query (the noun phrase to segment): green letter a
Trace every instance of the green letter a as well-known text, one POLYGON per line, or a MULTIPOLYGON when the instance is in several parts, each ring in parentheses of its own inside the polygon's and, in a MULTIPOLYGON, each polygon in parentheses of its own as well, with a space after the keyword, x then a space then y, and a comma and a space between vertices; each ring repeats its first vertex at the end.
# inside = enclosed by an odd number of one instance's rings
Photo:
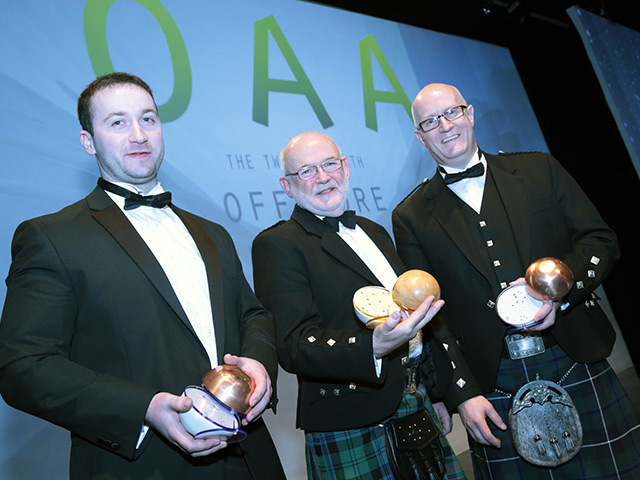
POLYGON ((273 15, 255 22, 254 35, 254 76, 253 99, 253 121, 268 126, 269 91, 305 95, 324 129, 333 125, 332 121, 288 42, 273 15), (281 51, 296 80, 294 81, 268 78, 268 36, 270 32, 281 51))
POLYGON ((365 123, 367 128, 377 131, 377 123, 376 102, 395 103, 402 105, 411 120, 411 103, 408 98, 377 43, 372 34, 360 40, 359 44, 361 63, 364 107, 365 113, 365 123), (394 91, 392 92, 374 90, 371 57, 370 53, 372 51, 391 85, 394 91))

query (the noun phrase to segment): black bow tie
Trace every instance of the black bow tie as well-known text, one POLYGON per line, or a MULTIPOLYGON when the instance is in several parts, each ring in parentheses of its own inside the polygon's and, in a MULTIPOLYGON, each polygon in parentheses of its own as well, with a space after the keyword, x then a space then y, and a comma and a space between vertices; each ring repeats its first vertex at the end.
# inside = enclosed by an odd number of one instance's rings
POLYGON ((346 210, 343 214, 337 217, 324 217, 324 221, 331 225, 337 232, 339 228, 338 222, 342 223, 346 227, 352 229, 356 228, 356 220, 355 211, 351 210, 346 210))
POLYGON ((124 209, 129 210, 134 209, 140 206, 148 206, 157 208, 161 208, 171 204, 171 192, 164 192, 160 194, 148 196, 143 196, 107 181, 100 177, 98 180, 98 186, 125 199, 124 209))
POLYGON ((484 166, 482 163, 478 163, 473 166, 461 172, 452 174, 447 174, 441 166, 439 170, 445 174, 444 179, 444 183, 448 185, 456 182, 466 178, 478 177, 484 175, 484 166))

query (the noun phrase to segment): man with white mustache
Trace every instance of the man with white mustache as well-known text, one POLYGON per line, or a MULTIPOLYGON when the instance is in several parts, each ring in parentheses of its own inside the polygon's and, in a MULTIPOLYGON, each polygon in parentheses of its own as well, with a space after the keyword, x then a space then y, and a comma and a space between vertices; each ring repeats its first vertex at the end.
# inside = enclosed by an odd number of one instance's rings
MULTIPOLYGON (((308 132, 294 137, 281 153, 282 175, 279 182, 285 193, 297 203, 289 220, 280 222, 259 234, 252 244, 255 295, 274 316, 279 362, 286 371, 296 374, 299 386, 296 426, 305 431, 307 473, 310 479, 325 479, 400 480, 406 478, 465 479, 461 467, 444 436, 440 434, 426 447, 429 460, 416 465, 410 477, 400 476, 394 466, 401 456, 393 452, 384 427, 393 419, 407 419, 414 415, 442 420, 445 432, 450 430, 450 418, 443 404, 437 406, 437 416, 425 390, 427 384, 434 382, 433 357, 449 358, 443 345, 422 330, 444 303, 430 295, 411 316, 394 311, 386 321, 373 330, 367 329, 354 313, 353 295, 361 287, 376 285, 391 290, 398 276, 405 271, 388 233, 383 227, 346 209, 350 173, 348 160, 330 138, 320 133, 308 132)), ((442 376, 452 379, 451 366, 442 376)), ((439 365, 449 365, 451 360, 443 360, 439 365)), ((433 428, 437 435, 440 425, 433 428)))

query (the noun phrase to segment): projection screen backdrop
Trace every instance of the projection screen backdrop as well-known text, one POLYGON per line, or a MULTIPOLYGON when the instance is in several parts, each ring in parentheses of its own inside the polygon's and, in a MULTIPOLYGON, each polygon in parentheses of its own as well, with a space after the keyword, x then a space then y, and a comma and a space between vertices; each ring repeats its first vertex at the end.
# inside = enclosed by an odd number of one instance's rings
MULTIPOLYGON (((159 181, 172 192, 175 204, 226 226, 234 239, 247 276, 251 282, 250 244, 255 235, 278 220, 288 218, 294 204, 280 191, 278 154, 290 138, 303 131, 320 131, 332 137, 349 159, 352 174, 349 207, 389 228, 392 209, 414 186, 434 172, 434 162, 414 137, 409 105, 421 87, 433 81, 456 84, 475 108, 478 142, 486 151, 546 150, 546 145, 508 50, 495 46, 309 3, 290 0, 215 2, 202 0, 69 0, 62 2, 27 1, 2 3, 0 18, 0 140, 2 148, 0 239, 0 272, 5 276, 10 262, 10 240, 17 225, 25 219, 55 211, 85 196, 94 187, 98 175, 95 160, 81 149, 75 109, 77 96, 97 75, 117 70, 138 74, 154 89, 163 123, 166 151, 159 181)), ((0 402, 0 478, 67 478, 69 433, 22 413, 0 402)), ((303 461, 299 433, 294 430, 295 379, 284 373, 279 380, 281 413, 267 419, 290 477, 299 479, 303 461)), ((1 284, 0 300, 7 291, 1 284)))

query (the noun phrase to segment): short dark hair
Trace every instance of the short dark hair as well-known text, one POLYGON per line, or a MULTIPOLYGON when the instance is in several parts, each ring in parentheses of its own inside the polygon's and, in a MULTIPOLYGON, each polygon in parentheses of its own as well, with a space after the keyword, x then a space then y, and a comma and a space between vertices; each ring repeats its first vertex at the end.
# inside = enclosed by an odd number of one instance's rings
POLYGON ((86 87, 79 97, 77 107, 78 119, 82 128, 92 135, 94 134, 92 122, 91 107, 91 101, 94 95, 105 88, 125 84, 129 84, 137 86, 147 91, 155 102, 152 91, 148 84, 138 77, 129 73, 119 72, 114 72, 98 77, 86 87))

